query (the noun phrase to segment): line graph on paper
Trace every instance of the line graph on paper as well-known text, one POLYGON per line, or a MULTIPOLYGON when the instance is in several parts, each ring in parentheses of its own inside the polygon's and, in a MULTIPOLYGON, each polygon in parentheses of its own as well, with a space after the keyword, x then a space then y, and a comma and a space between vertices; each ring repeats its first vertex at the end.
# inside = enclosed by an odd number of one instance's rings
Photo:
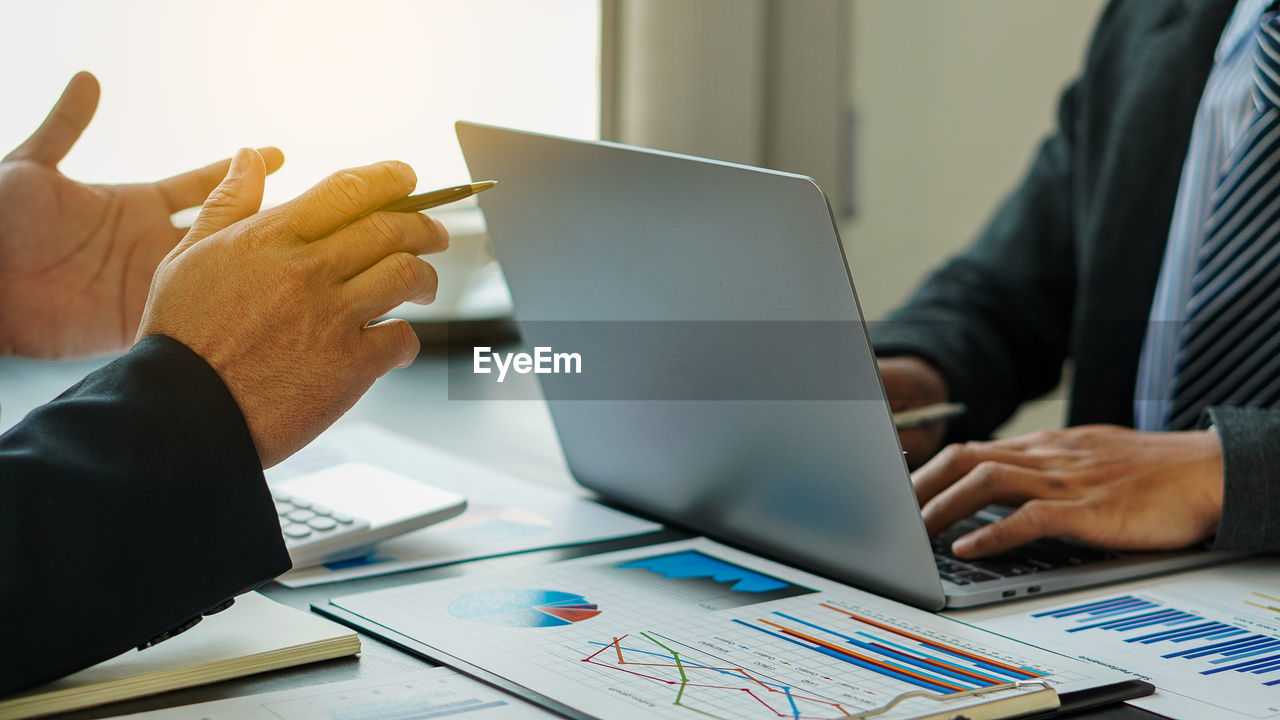
POLYGON ((796 687, 769 674, 742 667, 658 633, 641 632, 636 636, 617 637, 583 660, 588 663, 667 686, 674 694, 670 702, 672 706, 714 717, 721 717, 715 711, 726 711, 729 704, 746 704, 745 710, 757 710, 764 717, 825 718, 849 715, 852 709, 843 707, 835 697, 826 697, 812 691, 796 687))
POLYGON ((591 670, 596 686, 656 707, 666 706, 693 715, 716 718, 826 720, 877 707, 901 693, 921 689, 946 694, 1000 685, 1011 681, 1045 679, 1054 669, 1032 666, 1013 658, 1000 659, 950 639, 939 639, 839 603, 793 601, 773 604, 774 610, 730 619, 710 632, 642 631, 589 642, 578 662, 591 670))
MULTIPOLYGON (((1063 693, 1123 681, 1122 675, 1003 638, 965 624, 920 611, 699 539, 488 574, 477 574, 360 594, 333 601, 336 606, 590 716, 747 720, 831 720, 881 707, 904 693, 917 691, 956 696, 947 708, 956 711, 1023 690, 991 691, 1014 680, 1043 681, 1063 693)), ((876 720, 899 720, 939 708, 929 700, 912 699, 876 720)))

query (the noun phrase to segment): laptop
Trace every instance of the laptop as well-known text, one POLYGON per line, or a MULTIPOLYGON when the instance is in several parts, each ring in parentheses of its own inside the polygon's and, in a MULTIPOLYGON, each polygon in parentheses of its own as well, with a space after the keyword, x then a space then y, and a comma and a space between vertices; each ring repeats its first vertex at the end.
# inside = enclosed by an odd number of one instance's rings
POLYGON ((479 197, 495 252, 508 281, 524 343, 550 357, 578 358, 575 363, 525 363, 536 371, 569 467, 576 481, 607 501, 927 609, 970 606, 1188 568, 1237 556, 1203 551, 1121 555, 1054 538, 981 562, 962 562, 945 554, 950 535, 932 543, 924 527, 832 213, 821 189, 804 176, 604 142, 583 141, 462 122, 456 129, 472 177, 497 179, 499 187, 479 197))

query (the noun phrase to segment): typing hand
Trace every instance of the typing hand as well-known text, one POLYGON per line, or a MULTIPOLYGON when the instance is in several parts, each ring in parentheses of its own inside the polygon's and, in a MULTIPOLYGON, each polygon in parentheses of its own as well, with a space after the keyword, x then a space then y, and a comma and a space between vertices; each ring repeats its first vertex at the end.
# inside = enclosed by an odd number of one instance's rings
MULTIPOLYGON (((185 233, 170 223, 171 213, 202 203, 226 172, 229 160, 153 183, 126 185, 88 185, 69 180, 56 167, 87 126, 97 106, 100 86, 90 73, 75 74, 47 118, 29 139, 0 161, 0 355, 15 354, 40 357, 62 357, 122 350, 132 343, 156 266, 185 233)), ((268 171, 274 171, 284 160, 278 149, 263 149, 268 171)))
POLYGON ((446 249, 449 237, 441 225, 423 214, 370 212, 409 193, 417 183, 413 170, 403 163, 385 162, 335 173, 289 203, 258 213, 267 168, 257 151, 239 150, 224 181, 210 195, 188 234, 160 263, 142 319, 138 337, 160 333, 182 342, 205 359, 217 371, 240 406, 264 467, 276 464, 311 440, 352 406, 378 376, 412 361, 420 347, 411 327, 401 319, 368 324, 404 301, 431 302, 437 287, 436 271, 416 255, 446 249))
MULTIPOLYGON (((909 356, 897 356, 878 359, 877 363, 891 408, 895 412, 945 402, 948 398, 947 384, 941 373, 930 364, 918 358, 909 356)), ((912 428, 899 430, 900 441, 910 467, 917 467, 938 451, 946 429, 946 421, 939 421, 912 428)))
POLYGON ((912 475, 928 532, 932 536, 990 504, 1020 507, 1002 520, 961 536, 951 549, 960 558, 975 558, 995 554, 1045 536, 1066 536, 1109 549, 1148 550, 1183 548, 1215 534, 1223 498, 1223 473, 1220 444, 1215 431, 1148 433, 1119 427, 1095 425, 1035 433, 1007 440, 950 445, 912 475))

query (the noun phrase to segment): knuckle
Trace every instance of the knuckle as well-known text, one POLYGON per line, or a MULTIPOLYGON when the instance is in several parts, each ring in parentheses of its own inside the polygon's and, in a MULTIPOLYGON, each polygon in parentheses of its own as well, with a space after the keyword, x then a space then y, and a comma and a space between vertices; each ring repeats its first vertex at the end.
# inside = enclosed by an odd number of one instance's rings
POLYGON ((380 183, 384 184, 389 189, 412 189, 416 184, 416 174, 408 164, 393 160, 377 164, 380 183))
POLYGON ((414 256, 407 253, 397 253, 389 256, 390 266, 390 280, 396 290, 406 294, 412 294, 418 292, 427 281, 427 274, 424 267, 425 263, 414 256))
POLYGON ((1038 529, 1042 529, 1051 525, 1056 513, 1051 505, 1043 501, 1033 499, 1023 505, 1018 514, 1022 515, 1022 519, 1027 526, 1038 529))
POLYGON ((989 460, 983 460, 977 464, 971 472, 972 477, 979 487, 988 490, 993 490, 999 483, 1004 474, 1002 466, 997 462, 989 460))
POLYGON ((292 289, 304 288, 312 284, 314 280, 321 272, 321 264, 319 259, 312 254, 303 252, 295 254, 283 264, 283 278, 285 287, 292 289))
POLYGON ((1029 434, 1028 439, 1033 445, 1040 446, 1053 444, 1059 439, 1058 434, 1059 431, 1054 429, 1042 429, 1029 434))
POLYGON ((1089 494, 1076 500, 1076 507, 1082 512, 1095 514, 1100 513, 1108 509, 1111 504, 1111 499, 1102 494, 1089 494))
POLYGON ((966 453, 970 452, 966 445, 960 444, 951 444, 944 448, 939 454, 939 458, 945 467, 953 467, 961 463, 966 453))
POLYGON ((216 187, 208 196, 202 205, 206 209, 221 209, 230 207, 234 205, 238 199, 237 188, 226 183, 222 183, 216 187))
POLYGON ((373 213, 365 217, 365 223, 369 232, 376 240, 382 243, 389 250, 399 247, 404 234, 404 230, 400 223, 388 213, 373 213))
POLYGON ((325 184, 326 201, 343 210, 353 211, 363 206, 365 198, 370 194, 370 184, 366 179, 354 170, 341 170, 330 176, 325 184))
POLYGON ((270 241, 282 239, 295 239, 299 236, 297 231, 298 219, 291 211, 283 208, 277 208, 259 213, 251 218, 253 234, 259 241, 270 241))

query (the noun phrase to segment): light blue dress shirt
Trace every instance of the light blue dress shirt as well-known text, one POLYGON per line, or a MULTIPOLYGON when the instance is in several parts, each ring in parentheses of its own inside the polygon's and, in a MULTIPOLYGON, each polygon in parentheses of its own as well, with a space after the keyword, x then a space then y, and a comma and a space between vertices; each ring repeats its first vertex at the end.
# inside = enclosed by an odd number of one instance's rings
POLYGON ((1135 426, 1141 430, 1164 430, 1170 409, 1175 357, 1179 349, 1179 326, 1185 319, 1197 254, 1204 239, 1212 195, 1230 152, 1252 119, 1253 59, 1256 45, 1253 41, 1263 13, 1270 0, 1239 0, 1216 49, 1214 63, 1198 108, 1176 198, 1169 235, 1140 358, 1135 393, 1135 426))

